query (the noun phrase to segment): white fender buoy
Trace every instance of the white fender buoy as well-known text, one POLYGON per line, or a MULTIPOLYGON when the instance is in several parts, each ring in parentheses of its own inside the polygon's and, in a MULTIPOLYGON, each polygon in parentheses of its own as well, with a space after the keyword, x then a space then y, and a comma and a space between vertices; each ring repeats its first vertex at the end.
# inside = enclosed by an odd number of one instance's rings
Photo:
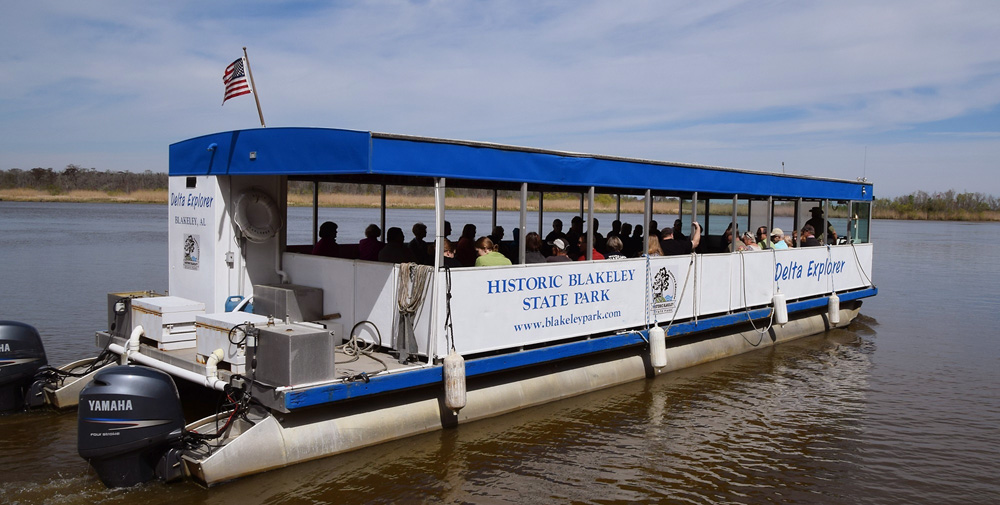
POLYGON ((465 362, 463 357, 453 349, 450 354, 444 358, 443 368, 445 392, 445 405, 456 414, 461 409, 465 407, 467 399, 466 390, 465 362))
POLYGON ((840 323, 840 310, 839 297, 834 293, 828 298, 828 317, 830 325, 836 325, 840 323))
POLYGON ((282 226, 280 212, 276 203, 267 193, 257 188, 251 188, 240 195, 235 203, 234 220, 243 235, 252 242, 261 243, 273 237, 282 226))
POLYGON ((662 368, 666 366, 667 362, 665 343, 665 333, 664 329, 654 325, 649 331, 650 362, 654 368, 662 368))
POLYGON ((772 302, 774 307, 774 322, 782 326, 788 323, 788 317, 787 306, 785 296, 779 292, 773 296, 772 302))

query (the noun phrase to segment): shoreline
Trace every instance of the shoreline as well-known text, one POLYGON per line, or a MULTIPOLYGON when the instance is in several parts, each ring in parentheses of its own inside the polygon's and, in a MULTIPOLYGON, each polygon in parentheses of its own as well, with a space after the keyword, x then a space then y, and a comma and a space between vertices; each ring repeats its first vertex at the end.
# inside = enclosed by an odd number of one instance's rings
MULTIPOLYGON (((109 203, 140 204, 168 204, 168 190, 145 190, 123 193, 83 190, 54 194, 45 191, 21 189, 1 189, 0 201, 24 202, 109 203)), ((976 215, 961 212, 903 213, 887 209, 881 211, 876 207, 872 218, 879 220, 977 222, 1000 222, 1000 213, 987 211, 976 215)), ((380 208, 380 196, 339 193, 327 193, 319 195, 319 206, 331 208, 380 208)), ((434 209, 434 199, 430 196, 407 196, 390 194, 386 196, 386 207, 394 209, 434 209)), ((447 209, 476 210, 492 210, 492 198, 453 196, 448 198, 447 209)), ((544 202, 546 211, 573 212, 580 210, 580 201, 574 198, 557 198, 547 197, 544 202)), ((678 206, 675 201, 667 202, 654 202, 654 215, 678 215, 678 206)), ((623 200, 621 206, 622 214, 642 214, 644 209, 641 201, 623 200)), ((289 193, 289 206, 303 207, 312 205, 312 195, 294 194, 289 193)), ((499 211, 519 211, 520 203, 519 199, 500 198, 496 201, 499 211)), ((614 213, 616 208, 615 202, 595 201, 595 213, 614 213)), ((537 198, 528 200, 528 211, 537 211, 538 204, 537 198)), ((716 212, 714 208, 712 215, 728 215, 730 211, 716 212)))

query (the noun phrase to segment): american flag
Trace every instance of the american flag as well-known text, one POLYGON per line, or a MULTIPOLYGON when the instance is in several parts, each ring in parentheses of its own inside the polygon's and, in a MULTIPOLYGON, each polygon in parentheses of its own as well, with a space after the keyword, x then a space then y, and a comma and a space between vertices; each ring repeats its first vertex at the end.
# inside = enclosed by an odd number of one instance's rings
POLYGON ((232 63, 226 68, 223 80, 225 87, 225 91, 223 105, 227 99, 251 93, 252 89, 247 79, 246 70, 246 63, 244 58, 239 58, 232 63))

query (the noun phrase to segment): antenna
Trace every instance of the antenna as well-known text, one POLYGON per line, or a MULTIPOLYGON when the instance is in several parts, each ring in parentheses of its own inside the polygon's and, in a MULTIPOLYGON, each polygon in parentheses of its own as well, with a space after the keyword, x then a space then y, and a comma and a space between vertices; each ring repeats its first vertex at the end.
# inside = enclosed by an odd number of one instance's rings
POLYGON ((785 165, 784 161, 781 162, 782 168, 782 173, 785 174, 785 165))
POLYGON ((863 175, 863 179, 867 181, 866 173, 867 153, 867 144, 865 147, 864 154, 863 175))

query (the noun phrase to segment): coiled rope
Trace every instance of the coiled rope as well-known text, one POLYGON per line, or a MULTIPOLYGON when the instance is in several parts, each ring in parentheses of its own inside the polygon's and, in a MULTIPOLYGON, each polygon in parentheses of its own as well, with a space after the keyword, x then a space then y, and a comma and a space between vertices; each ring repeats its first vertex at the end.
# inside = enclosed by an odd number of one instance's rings
POLYGON ((409 360, 411 355, 417 353, 417 345, 414 334, 413 327, 417 311, 423 303, 433 268, 430 266, 413 263, 402 263, 399 267, 399 279, 397 293, 397 307, 399 315, 397 335, 397 344, 400 354, 399 360, 402 364, 409 360))

